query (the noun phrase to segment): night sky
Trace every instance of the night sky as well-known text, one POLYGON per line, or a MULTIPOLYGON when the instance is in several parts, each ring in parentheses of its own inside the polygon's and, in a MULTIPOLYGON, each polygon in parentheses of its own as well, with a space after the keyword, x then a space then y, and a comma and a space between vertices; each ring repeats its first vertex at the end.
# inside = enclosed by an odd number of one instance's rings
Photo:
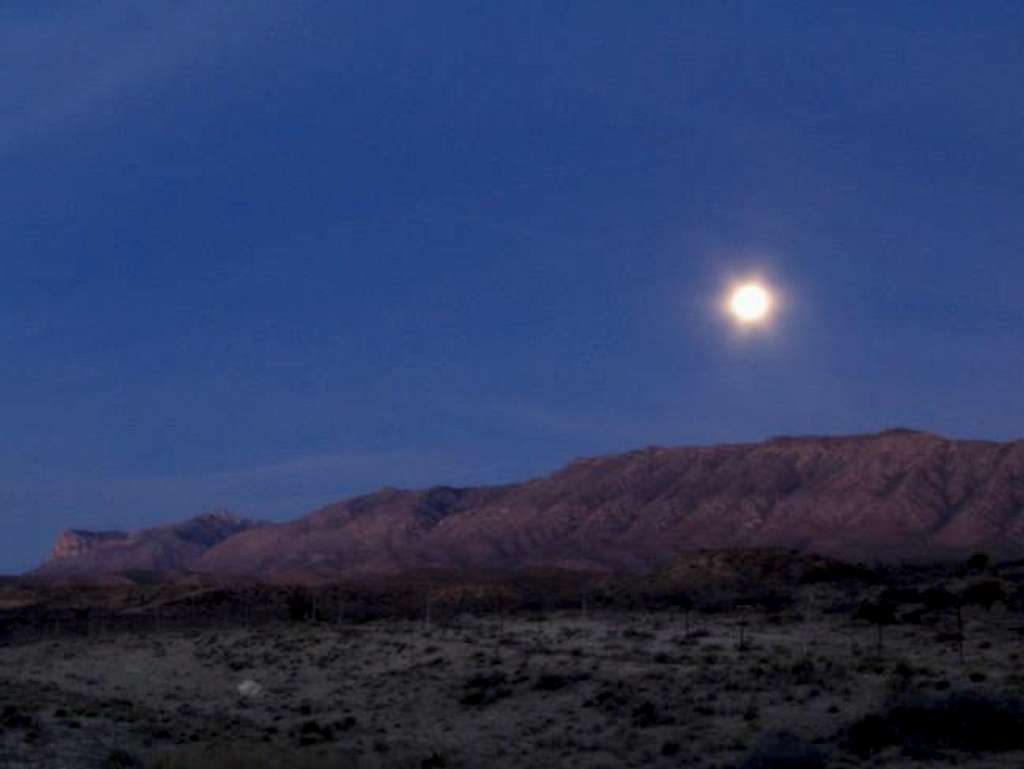
POLYGON ((985 2, 485 2, 379 0, 16 2, 0 5, 0 572, 38 564, 61 528, 133 528, 178 520, 219 507, 278 521, 379 486, 474 485, 543 475, 575 457, 641 447, 757 440, 779 434, 857 433, 904 425, 955 437, 1012 438, 1024 433, 1024 3, 985 2), (779 306, 769 324, 740 334, 720 310, 723 293, 733 281, 757 277, 778 291, 779 306))

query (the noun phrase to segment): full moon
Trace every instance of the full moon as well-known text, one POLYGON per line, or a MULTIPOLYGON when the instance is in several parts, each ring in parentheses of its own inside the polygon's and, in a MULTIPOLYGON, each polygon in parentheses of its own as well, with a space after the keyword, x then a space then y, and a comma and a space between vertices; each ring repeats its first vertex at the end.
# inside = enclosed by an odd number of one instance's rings
POLYGON ((756 323, 764 320, 770 312, 772 303, 771 295, 764 286, 754 283, 749 283, 736 288, 729 299, 729 309, 738 320, 744 323, 756 323))

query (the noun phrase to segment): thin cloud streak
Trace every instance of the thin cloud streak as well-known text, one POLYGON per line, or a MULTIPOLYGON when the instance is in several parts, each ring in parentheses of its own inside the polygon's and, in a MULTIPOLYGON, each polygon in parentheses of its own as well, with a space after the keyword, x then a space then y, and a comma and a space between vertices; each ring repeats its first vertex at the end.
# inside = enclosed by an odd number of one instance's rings
POLYGON ((55 130, 72 130, 91 115, 106 111, 116 114, 124 101, 146 89, 151 89, 177 76, 213 75, 218 62, 223 63, 285 21, 293 6, 263 2, 245 3, 209 3, 193 1, 139 5, 122 0, 106 2, 20 19, 11 11, 0 25, 0 49, 5 52, 4 72, 0 77, 0 155, 6 155, 30 142, 49 138, 55 130))

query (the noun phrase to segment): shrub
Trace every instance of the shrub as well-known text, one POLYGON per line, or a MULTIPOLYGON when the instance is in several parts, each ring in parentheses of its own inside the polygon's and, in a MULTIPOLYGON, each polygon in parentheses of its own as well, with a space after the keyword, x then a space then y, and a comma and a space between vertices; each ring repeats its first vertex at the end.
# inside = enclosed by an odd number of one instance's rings
POLYGON ((865 620, 873 624, 884 625, 895 623, 896 618, 894 608, 890 605, 879 602, 864 602, 858 608, 856 614, 856 618, 865 620))
POLYGON ((651 701, 646 701, 633 709, 632 716, 633 722, 633 726, 637 728, 649 728, 657 725, 664 721, 660 717, 656 707, 651 701))
POLYGON ((893 624, 896 620, 894 606, 880 602, 865 602, 861 604, 856 613, 856 618, 865 620, 875 625, 877 629, 877 638, 876 645, 878 653, 881 654, 883 638, 882 631, 884 626, 893 624))
POLYGON ((962 593, 962 599, 965 604, 972 605, 979 605, 990 611, 993 604, 1006 600, 1007 594, 999 580, 986 580, 968 585, 962 593))
POLYGON ((890 605, 913 604, 922 602, 922 595, 920 591, 914 588, 906 587, 889 587, 884 589, 879 597, 879 603, 890 605))
POLYGON ((743 769, 825 769, 827 762, 825 754, 809 743, 787 732, 775 732, 763 737, 740 766, 743 769))
POLYGON ((1007 608, 1012 611, 1024 611, 1024 585, 1019 585, 1012 593, 1008 595, 1005 601, 1007 608))
POLYGON ((835 561, 828 561, 809 567, 801 576, 799 581, 803 584, 818 584, 855 582, 874 583, 879 581, 880 575, 875 571, 860 564, 852 564, 835 561))
POLYGON ((555 691, 563 688, 570 683, 570 679, 562 675, 554 673, 545 673, 538 678, 535 684, 534 689, 541 691, 555 691))
POLYGON ((311 617, 313 610, 313 600, 307 591, 302 589, 296 589, 291 592, 287 599, 288 616, 291 621, 305 621, 311 617))
POLYGON ((180 748, 154 756, 144 765, 155 769, 335 769, 354 765, 351 756, 344 753, 317 755, 306 752, 309 748, 287 749, 262 744, 250 745, 217 746, 213 748, 196 746, 180 748))
POLYGON ((508 679, 504 673, 498 672, 491 674, 476 674, 464 682, 464 690, 459 702, 463 705, 472 706, 486 706, 511 695, 511 691, 505 686, 508 679))
POLYGON ((894 669, 887 682, 887 688, 890 698, 894 699, 907 696, 911 691, 913 686, 914 670, 904 663, 899 663, 894 669))
POLYGON ((1018 699, 1009 697, 999 698, 964 692, 956 692, 939 697, 934 695, 892 706, 879 714, 870 714, 858 720, 849 728, 846 738, 846 746, 859 756, 867 756, 891 746, 902 745, 921 750, 950 749, 980 752, 999 752, 1024 748, 1024 707, 1018 699))
POLYGON ((966 562, 966 567, 969 571, 974 572, 984 571, 989 566, 990 558, 988 554, 981 552, 971 555, 966 562))
POLYGON ((678 755, 680 753, 681 747, 678 742, 670 741, 666 741, 662 746, 661 751, 661 755, 667 757, 678 755))
POLYGON ((118 749, 113 751, 106 757, 101 765, 102 769, 140 769, 142 765, 139 760, 129 753, 123 750, 118 749))
POLYGON ((922 600, 927 609, 934 611, 942 611, 953 607, 956 603, 956 596, 943 586, 938 586, 927 589, 922 595, 922 600))

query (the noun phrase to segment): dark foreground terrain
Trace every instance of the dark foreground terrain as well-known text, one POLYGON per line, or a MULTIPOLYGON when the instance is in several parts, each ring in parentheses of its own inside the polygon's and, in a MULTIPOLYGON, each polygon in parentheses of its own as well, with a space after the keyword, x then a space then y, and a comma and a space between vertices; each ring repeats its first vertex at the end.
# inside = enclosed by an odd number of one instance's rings
POLYGON ((144 574, 93 587, 9 581, 0 590, 0 767, 175 767, 391 767, 417 769, 500 767, 815 767, 1024 766, 1024 616, 1018 584, 1024 572, 1017 564, 988 565, 982 557, 956 566, 867 569, 777 552, 701 553, 647 578, 613 579, 549 574, 515 580, 432 578, 386 585, 304 587, 215 584, 202 578, 169 584, 144 574))

